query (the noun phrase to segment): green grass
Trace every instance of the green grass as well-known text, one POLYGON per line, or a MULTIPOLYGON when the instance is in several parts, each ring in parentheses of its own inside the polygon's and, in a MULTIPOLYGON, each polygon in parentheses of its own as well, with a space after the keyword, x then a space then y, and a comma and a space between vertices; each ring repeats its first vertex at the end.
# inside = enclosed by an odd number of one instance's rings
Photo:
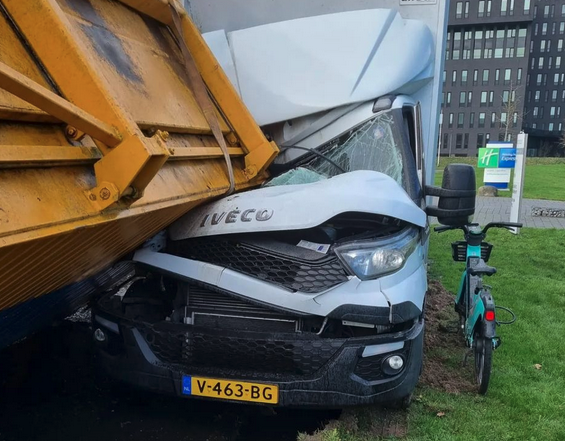
MULTIPOLYGON (((491 231, 488 238, 495 246, 489 264, 497 267, 499 272, 489 280, 496 303, 509 307, 518 315, 515 325, 498 327, 498 332, 504 344, 494 354, 494 362, 490 388, 486 397, 471 393, 452 394, 421 386, 416 390, 417 399, 408 412, 408 435, 402 439, 411 440, 467 441, 472 440, 565 440, 565 230, 540 230, 524 228, 518 237, 506 231, 491 231), (542 364, 541 370, 535 369, 534 364, 542 364), (439 411, 445 414, 439 418, 439 411)), ((440 279, 446 288, 452 291, 456 291, 463 264, 451 261, 450 242, 460 239, 461 233, 449 232, 432 236, 430 251, 431 266, 430 277, 440 279)), ((336 424, 327 435, 322 433, 318 439, 326 441, 356 441, 376 439, 361 427, 353 433, 344 426, 336 424)), ((449 360, 455 367, 460 360, 449 360)))
MULTIPOLYGON (((525 175, 523 197, 531 199, 565 200, 565 158, 528 158, 525 175)), ((476 158, 442 158, 435 174, 435 185, 441 186, 443 172, 443 168, 449 163, 465 163, 475 166, 477 182, 477 188, 483 185, 484 169, 480 169, 476 167, 476 158)), ((504 197, 512 197, 512 191, 499 191, 499 196, 504 197)), ((510 186, 511 189, 514 171, 513 171, 510 186)))

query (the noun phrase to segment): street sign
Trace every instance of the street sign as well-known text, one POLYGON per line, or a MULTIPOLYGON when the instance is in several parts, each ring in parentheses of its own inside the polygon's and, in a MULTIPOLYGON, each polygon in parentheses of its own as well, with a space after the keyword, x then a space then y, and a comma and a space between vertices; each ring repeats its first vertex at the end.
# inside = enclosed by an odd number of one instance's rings
MULTIPOLYGON (((522 132, 518 136, 515 163, 516 161, 516 167, 514 175, 512 199, 510 215, 510 222, 520 222, 521 205, 525 172, 525 166, 527 154, 528 135, 522 132)), ((519 228, 512 228, 512 232, 515 234, 519 234, 519 228)))
POLYGON ((511 174, 511 169, 515 167, 516 159, 516 150, 511 142, 498 142, 496 143, 488 143, 485 148, 480 148, 478 152, 478 160, 477 167, 485 169, 484 174, 484 184, 498 188, 498 189, 507 190, 511 174))

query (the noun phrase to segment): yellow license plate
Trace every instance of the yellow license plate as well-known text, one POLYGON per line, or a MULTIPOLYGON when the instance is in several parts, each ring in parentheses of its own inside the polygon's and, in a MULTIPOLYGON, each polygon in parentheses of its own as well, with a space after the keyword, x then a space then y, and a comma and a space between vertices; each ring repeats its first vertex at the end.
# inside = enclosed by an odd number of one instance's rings
POLYGON ((201 396, 206 397, 222 399, 273 404, 278 404, 278 386, 274 385, 248 382, 207 378, 190 376, 183 376, 182 387, 182 391, 183 395, 201 396))

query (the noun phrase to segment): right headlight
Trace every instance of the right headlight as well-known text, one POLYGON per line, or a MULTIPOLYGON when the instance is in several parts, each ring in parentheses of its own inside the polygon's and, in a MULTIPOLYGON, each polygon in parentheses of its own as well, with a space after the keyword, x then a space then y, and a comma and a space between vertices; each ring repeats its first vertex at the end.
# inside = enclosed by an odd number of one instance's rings
POLYGON ((407 258, 415 249, 419 241, 419 233, 417 228, 413 227, 409 227, 394 236, 371 241, 356 241, 339 246, 335 248, 336 254, 340 260, 352 273, 362 280, 372 279, 395 272, 402 268, 407 258))

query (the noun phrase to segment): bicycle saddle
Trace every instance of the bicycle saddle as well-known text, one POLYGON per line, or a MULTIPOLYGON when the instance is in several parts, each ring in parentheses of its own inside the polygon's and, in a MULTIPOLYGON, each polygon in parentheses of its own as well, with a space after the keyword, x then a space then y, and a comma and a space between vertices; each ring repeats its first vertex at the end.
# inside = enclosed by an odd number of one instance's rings
POLYGON ((490 276, 496 273, 496 268, 486 265, 486 264, 481 258, 481 260, 477 266, 471 267, 467 270, 469 274, 474 276, 483 275, 490 276))

